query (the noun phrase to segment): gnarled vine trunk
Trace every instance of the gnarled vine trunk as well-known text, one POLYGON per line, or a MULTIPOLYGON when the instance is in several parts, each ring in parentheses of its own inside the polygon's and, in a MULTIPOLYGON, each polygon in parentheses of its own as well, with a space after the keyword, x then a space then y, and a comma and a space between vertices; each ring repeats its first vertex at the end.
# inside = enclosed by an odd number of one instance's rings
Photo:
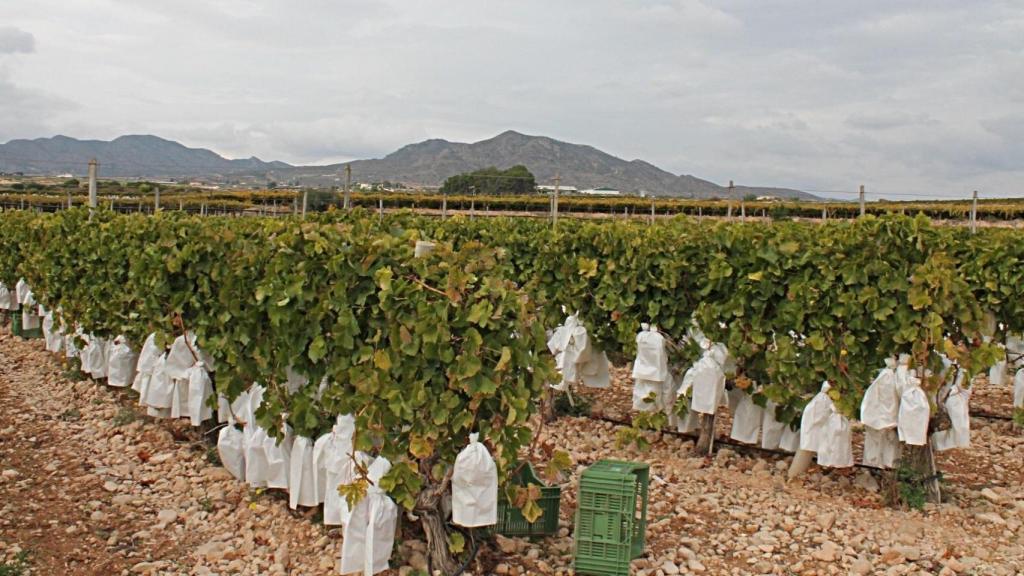
POLYGON ((706 456, 712 454, 715 431, 715 414, 701 414, 700 421, 699 436, 693 452, 700 456, 706 456))
POLYGON ((428 557, 432 570, 441 570, 443 574, 448 575, 454 574, 458 568, 458 564, 448 548, 448 537, 442 505, 442 498, 447 486, 446 481, 440 484, 427 487, 418 495, 414 511, 419 518, 426 537, 428 557))

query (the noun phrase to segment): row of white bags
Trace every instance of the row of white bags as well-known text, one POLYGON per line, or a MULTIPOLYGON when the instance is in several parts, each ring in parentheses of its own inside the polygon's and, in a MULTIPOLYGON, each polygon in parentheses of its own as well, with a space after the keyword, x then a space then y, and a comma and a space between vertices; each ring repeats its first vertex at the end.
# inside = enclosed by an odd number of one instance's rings
POLYGON ((40 328, 43 312, 42 307, 37 304, 31 289, 24 279, 20 279, 17 283, 14 293, 10 291, 4 283, 0 282, 0 310, 16 311, 21 310, 22 315, 21 322, 23 330, 34 330, 40 328))
MULTIPOLYGON (((738 389, 725 393, 725 375, 728 353, 722 344, 713 345, 702 337, 700 341, 705 352, 701 359, 687 371, 678 390, 674 390, 663 336, 655 328, 644 325, 637 337, 637 354, 633 369, 634 384, 633 408, 640 411, 667 410, 673 420, 672 405, 680 395, 691 394, 690 413, 676 424, 681 433, 693 431, 699 422, 696 414, 713 414, 718 406, 728 405, 733 417, 730 438, 745 443, 756 444, 760 435, 763 448, 794 451, 798 448, 817 453, 820 466, 847 467, 853 465, 852 438, 849 419, 838 412, 828 395, 829 383, 823 384, 822 389, 805 408, 801 420, 801 431, 797 433, 775 419, 775 406, 771 401, 765 409, 754 403, 752 395, 738 389)), ((866 426, 864 458, 866 464, 892 468, 899 455, 901 441, 914 445, 925 445, 930 415, 928 400, 918 381, 909 370, 909 356, 901 355, 899 365, 891 359, 869 388, 862 404, 861 417, 866 426)), ((968 405, 969 391, 961 388, 958 382, 944 391, 944 407, 951 417, 952 428, 934 433, 932 439, 936 450, 967 447, 970 439, 968 405)), ((1020 374, 1020 395, 1024 397, 1024 369, 1020 374)))
MULTIPOLYGON (((195 427, 214 416, 209 400, 213 394, 212 381, 208 371, 212 369, 212 360, 197 348, 195 334, 177 336, 168 351, 162 350, 156 343, 156 334, 150 334, 145 341, 137 359, 136 373, 132 383, 132 389, 139 393, 139 405, 146 406, 148 415, 163 418, 188 418, 195 427)), ((88 356, 88 350, 83 350, 82 357, 88 356)), ((86 362, 83 358, 83 367, 86 362)))
POLYGON ((379 481, 390 469, 391 463, 384 457, 371 458, 368 454, 354 450, 355 418, 350 415, 339 415, 331 431, 312 442, 310 438, 292 435, 290 427, 283 425, 281 439, 272 438, 255 421, 254 415, 262 401, 265 388, 257 383, 229 404, 225 398, 220 399, 220 412, 228 423, 220 432, 217 447, 222 463, 236 478, 252 486, 285 489, 289 494, 289 505, 292 509, 324 505, 323 524, 344 527, 340 569, 343 574, 361 572, 368 576, 387 570, 394 545, 394 537, 398 516, 397 505, 379 486, 379 481), (365 497, 351 510, 337 487, 358 480, 360 468, 366 468, 369 484, 365 497))

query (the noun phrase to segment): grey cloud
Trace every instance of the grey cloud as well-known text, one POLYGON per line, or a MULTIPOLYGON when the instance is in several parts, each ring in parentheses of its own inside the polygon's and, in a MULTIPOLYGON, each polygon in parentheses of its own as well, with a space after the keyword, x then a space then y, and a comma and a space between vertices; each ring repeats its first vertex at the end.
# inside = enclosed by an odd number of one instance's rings
POLYGON ((926 114, 905 112, 864 112, 851 115, 846 120, 846 124, 854 128, 868 130, 884 130, 909 126, 934 124, 938 122, 926 114))
POLYGON ((404 144, 432 137, 469 141, 489 137, 509 128, 592 145, 626 158, 642 158, 669 170, 725 182, 845 190, 864 182, 872 191, 959 194, 973 182, 1010 189, 1020 173, 1020 108, 1024 94, 1024 7, 1012 0, 932 0, 837 2, 802 0, 588 0, 499 2, 495 0, 312 0, 302 3, 256 0, 108 0, 33 0, 11 10, 0 3, 0 21, 32 32, 40 42, 31 67, 13 57, 0 85, 0 111, 20 118, 17 131, 0 124, 0 135, 75 131, 75 136, 111 138, 122 133, 154 133, 233 156, 308 162, 383 155, 404 144), (66 94, 78 107, 61 106, 44 95, 66 94))
POLYGON ((17 28, 3 25, 0 29, 0 54, 27 53, 32 53, 35 49, 35 39, 33 35, 17 28))

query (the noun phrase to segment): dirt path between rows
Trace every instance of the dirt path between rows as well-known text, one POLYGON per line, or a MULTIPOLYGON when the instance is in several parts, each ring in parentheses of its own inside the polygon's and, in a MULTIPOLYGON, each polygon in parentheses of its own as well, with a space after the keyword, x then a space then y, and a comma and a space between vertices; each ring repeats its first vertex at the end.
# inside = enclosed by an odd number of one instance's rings
POLYGON ((63 378, 61 365, 35 341, 24 341, 6 333, 0 334, 0 573, 42 575, 183 574, 333 574, 339 543, 336 533, 310 521, 313 511, 291 513, 278 495, 252 492, 221 468, 207 461, 209 444, 202 441, 200 431, 188 428, 185 421, 160 421, 149 418, 131 402, 130 393, 84 379, 74 383, 63 378))

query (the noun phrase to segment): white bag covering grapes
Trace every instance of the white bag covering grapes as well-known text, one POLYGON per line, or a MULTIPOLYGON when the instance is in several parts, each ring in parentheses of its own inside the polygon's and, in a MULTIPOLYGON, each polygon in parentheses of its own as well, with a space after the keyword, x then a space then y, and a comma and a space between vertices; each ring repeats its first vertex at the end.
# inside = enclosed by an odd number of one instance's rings
MULTIPOLYGON (((48 311, 43 318, 42 323, 42 327, 45 345, 45 349, 50 352, 56 353, 61 351, 63 347, 64 338, 61 330, 55 326, 55 322, 52 311, 48 311)), ((3 302, 2 294, 0 294, 0 302, 3 302)))
POLYGON ((37 314, 38 306, 34 298, 33 292, 29 289, 23 302, 22 313, 22 327, 26 330, 35 330, 41 327, 41 317, 37 314))
POLYGON ((900 354, 898 358, 897 365, 895 370, 897 391, 901 398, 903 393, 910 387, 910 379, 912 376, 910 369, 910 362, 911 358, 909 354, 900 354))
POLYGON ((900 386, 897 380, 897 361, 894 357, 885 360, 886 367, 881 370, 866 391, 861 405, 860 418, 865 425, 863 459, 865 464, 881 468, 892 468, 898 459, 900 450, 896 427, 898 423, 900 396, 900 386))
POLYGON ((140 394, 140 403, 145 396, 145 392, 148 388, 152 373, 158 359, 162 354, 163 351, 155 343, 156 335, 151 333, 144 341, 136 365, 136 374, 132 384, 132 389, 140 394))
POLYGON ((161 354, 157 359, 153 367, 151 376, 148 381, 144 396, 140 396, 140 404, 147 406, 147 414, 160 418, 171 418, 171 409, 173 402, 174 385, 171 379, 165 372, 166 354, 161 354))
POLYGON ((224 467, 237 479, 243 481, 245 480, 245 440, 243 431, 238 429, 234 424, 228 424, 221 429, 218 436, 217 448, 220 459, 224 467))
POLYGON ((346 500, 338 493, 338 487, 357 480, 359 468, 367 466, 372 458, 362 452, 354 452, 353 439, 355 432, 355 418, 351 415, 339 415, 331 432, 318 439, 314 447, 314 460, 318 468, 323 471, 324 483, 322 487, 318 484, 318 492, 322 495, 324 506, 323 520, 325 525, 339 525, 343 526, 347 523, 351 513, 346 500))
POLYGON ((105 378, 107 374, 107 343, 104 339, 89 335, 87 344, 82 351, 81 358, 81 365, 82 371, 88 373, 92 378, 96 379, 105 378))
POLYGON ((733 415, 733 419, 730 437, 737 441, 749 444, 756 444, 760 435, 764 418, 764 409, 755 403, 752 395, 742 390, 737 390, 736 396, 738 400, 733 415))
POLYGON ((65 357, 68 359, 77 358, 81 354, 76 341, 78 334, 71 335, 65 334, 63 337, 63 345, 65 352, 65 357))
POLYGON ((671 380, 668 368, 668 356, 663 335, 659 333, 656 327, 643 324, 642 330, 636 337, 637 355, 633 365, 632 375, 634 380, 633 391, 633 410, 645 412, 657 412, 665 409, 670 395, 671 380))
POLYGON ((828 419, 826 442, 822 443, 821 448, 817 456, 817 461, 820 466, 840 468, 854 466, 852 447, 852 437, 849 419, 837 411, 833 410, 828 419))
POLYGON ((116 387, 126 387, 132 384, 135 374, 138 357, 131 349, 123 336, 117 336, 108 348, 107 369, 107 381, 109 385, 116 387))
POLYGON ((703 355, 688 372, 691 379, 692 391, 692 398, 689 406, 692 411, 704 414, 714 414, 719 406, 725 401, 725 374, 723 366, 728 354, 724 346, 719 344, 713 345, 706 341, 702 345, 706 349, 703 355))
POLYGON ((885 359, 886 367, 881 370, 866 391, 861 405, 860 416, 861 421, 867 426, 879 430, 894 428, 898 425, 900 394, 898 388, 896 376, 896 360, 892 358, 885 359))
POLYGON ((369 483, 365 495, 352 510, 351 516, 343 531, 340 573, 347 574, 361 572, 366 576, 371 576, 388 569, 393 547, 398 515, 397 505, 379 486, 379 481, 391 468, 390 462, 380 455, 370 465, 367 471, 369 483))
POLYGON ((29 291, 29 286, 23 278, 20 278, 16 284, 15 289, 15 297, 14 304, 9 310, 20 310, 21 304, 23 304, 26 297, 29 291))
POLYGON ((825 467, 848 467, 853 465, 852 446, 852 437, 849 420, 836 410, 834 403, 827 392, 832 388, 826 380, 822 385, 820 392, 805 406, 802 416, 799 449, 817 453, 818 464, 825 467))
POLYGON ((12 294, 9 288, 2 282, 0 282, 0 310, 10 310, 11 308, 12 294))
POLYGON ((779 449, 787 452, 794 453, 800 449, 800 430, 786 425, 784 429, 780 442, 779 449))
POLYGON ((254 384, 249 391, 249 404, 243 416, 245 420, 244 432, 246 441, 245 445, 246 479, 250 486, 258 488, 266 486, 269 470, 265 447, 269 437, 264 429, 255 422, 255 413, 261 404, 265 388, 259 384, 254 384))
POLYGON ((200 361, 190 368, 188 372, 188 416, 193 426, 199 426, 205 421, 213 418, 213 410, 208 401, 214 394, 212 381, 204 363, 200 361))
POLYGON ((317 470, 314 460, 314 440, 303 436, 299 436, 294 439, 290 452, 288 485, 289 493, 289 507, 294 510, 299 506, 310 507, 318 506, 321 501, 318 497, 317 490, 317 470))
POLYGON ((478 441, 478 434, 474 433, 469 436, 469 444, 457 455, 452 476, 452 518, 454 524, 466 527, 494 526, 497 522, 498 480, 496 464, 484 445, 478 441))
POLYGON ((920 387, 920 380, 912 374, 908 374, 908 388, 902 393, 898 422, 899 440, 909 445, 924 446, 927 442, 927 433, 930 415, 930 407, 926 393, 920 387))
MULTIPOLYGON (((578 319, 576 315, 571 315, 566 318, 563 324, 554 330, 547 343, 548 349, 555 358, 555 365, 560 374, 564 372, 564 365, 565 351, 568 346, 571 336, 572 330, 578 326, 578 319)), ((565 391, 566 385, 564 378, 557 384, 552 384, 551 387, 560 391, 565 391)))
POLYGON ((1007 362, 1005 359, 997 362, 997 363, 990 367, 988 378, 990 386, 1002 387, 1005 383, 1005 379, 1007 368, 1007 362))
MULTIPOLYGON (((671 404, 673 412, 680 397, 689 395, 692 401, 692 392, 693 382, 696 372, 691 368, 684 373, 680 384, 673 394, 671 400, 671 404)), ((689 404, 685 415, 675 417, 677 431, 681 433, 689 433, 695 430, 699 427, 699 418, 692 408, 689 404)))
POLYGON ((188 371, 199 359, 196 351, 195 340, 195 336, 190 334, 187 342, 185 335, 180 335, 176 337, 168 351, 165 370, 170 378, 184 380, 188 378, 188 371))
POLYGON ((1017 372, 1014 379, 1013 398, 1013 406, 1016 408, 1024 408, 1024 368, 1020 368, 1017 372))
POLYGON ((953 384, 944 403, 944 407, 950 419, 951 428, 933 433, 932 441, 935 451, 941 451, 957 448, 970 448, 970 423, 969 406, 970 390, 964 390, 957 384, 953 384))
POLYGON ((267 435, 264 445, 264 450, 266 455, 267 469, 266 481, 268 488, 289 489, 290 461, 294 438, 291 426, 285 423, 281 426, 282 438, 275 438, 267 435))
POLYGON ((779 449, 790 452, 794 452, 799 449, 799 432, 792 429, 789 425, 777 420, 776 413, 777 405, 769 399, 762 411, 762 424, 761 447, 770 450, 779 449))
POLYGON ((826 380, 822 385, 820 390, 804 408, 801 419, 800 442, 800 449, 817 453, 823 449, 828 438, 829 419, 834 410, 833 402, 828 393, 831 387, 826 380))

